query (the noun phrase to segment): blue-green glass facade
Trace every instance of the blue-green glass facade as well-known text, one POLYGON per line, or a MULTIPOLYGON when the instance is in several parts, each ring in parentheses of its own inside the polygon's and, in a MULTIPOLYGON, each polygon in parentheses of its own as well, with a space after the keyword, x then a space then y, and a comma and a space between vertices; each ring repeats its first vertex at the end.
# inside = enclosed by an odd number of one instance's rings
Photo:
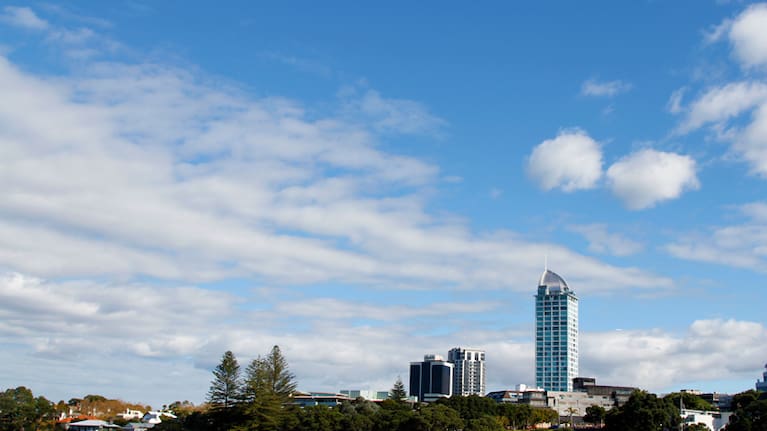
POLYGON ((540 279, 536 297, 535 362, 536 385, 544 389, 554 391, 573 391, 573 379, 578 376, 578 299, 561 276, 549 270, 545 270, 540 279))

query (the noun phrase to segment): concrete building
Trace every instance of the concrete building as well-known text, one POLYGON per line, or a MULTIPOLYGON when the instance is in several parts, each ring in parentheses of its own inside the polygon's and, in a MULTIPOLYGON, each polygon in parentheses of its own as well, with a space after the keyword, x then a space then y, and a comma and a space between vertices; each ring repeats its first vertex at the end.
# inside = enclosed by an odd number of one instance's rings
POLYGON ((454 365, 446 360, 441 355, 425 355, 423 362, 410 362, 410 395, 417 397, 417 401, 422 402, 433 402, 440 398, 449 398, 452 394, 454 365))
POLYGON ((613 406, 621 406, 627 402, 633 392, 638 389, 634 387, 629 387, 605 385, 596 385, 596 378, 584 377, 578 377, 573 380, 573 390, 577 392, 585 392, 589 395, 594 396, 605 396, 610 397, 613 403, 613 406))
POLYGON ((765 364, 765 370, 763 373, 763 379, 761 382, 757 380, 756 385, 756 390, 758 391, 762 391, 767 392, 767 364, 765 364))
POLYGON ((573 379, 577 377, 579 364, 578 357, 578 299, 562 277, 547 269, 543 273, 540 278, 536 297, 536 327, 535 338, 536 354, 535 358, 536 386, 552 391, 572 392, 573 388, 573 379))
POLYGON ((464 349, 460 347, 455 347, 448 352, 448 361, 454 365, 453 387, 452 391, 454 395, 468 396, 469 395, 484 395, 486 390, 485 357, 485 351, 476 349, 464 349))

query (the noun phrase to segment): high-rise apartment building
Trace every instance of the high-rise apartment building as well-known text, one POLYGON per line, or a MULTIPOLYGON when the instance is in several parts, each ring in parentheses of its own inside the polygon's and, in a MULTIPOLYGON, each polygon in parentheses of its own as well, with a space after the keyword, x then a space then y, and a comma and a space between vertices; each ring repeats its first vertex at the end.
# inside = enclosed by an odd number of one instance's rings
POLYGON ((539 281, 536 299, 535 360, 536 386, 552 391, 573 391, 573 379, 578 376, 578 299, 562 277, 546 268, 539 281))
POLYGON ((767 364, 765 364, 765 370, 763 373, 763 379, 761 382, 757 380, 756 386, 756 390, 758 391, 762 391, 767 392, 767 364))
POLYGON ((441 355, 424 355, 424 362, 410 362, 410 396, 416 396, 419 402, 433 402, 440 398, 449 398, 452 394, 454 364, 446 361, 441 355))
POLYGON ((454 365, 454 370, 453 387, 452 391, 454 395, 468 396, 474 394, 484 396, 486 388, 485 377, 485 353, 483 350, 471 349, 464 349, 460 347, 455 347, 448 352, 448 361, 454 365))

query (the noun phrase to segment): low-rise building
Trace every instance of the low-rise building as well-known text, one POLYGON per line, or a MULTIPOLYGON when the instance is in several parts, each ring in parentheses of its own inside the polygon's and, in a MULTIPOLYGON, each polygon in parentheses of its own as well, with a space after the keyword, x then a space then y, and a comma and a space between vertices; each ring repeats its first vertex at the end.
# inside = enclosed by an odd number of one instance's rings
POLYGON ((311 392, 307 393, 301 392, 297 392, 292 397, 292 403, 301 407, 314 406, 322 405, 331 407, 340 405, 343 401, 351 401, 355 399, 343 394, 323 392, 311 392))
POLYGON ((120 426, 101 420, 90 419, 82 421, 70 423, 67 428, 68 431, 91 431, 114 430, 123 430, 120 426))
POLYGON ((119 413, 115 416, 117 416, 127 420, 140 419, 144 416, 143 412, 138 410, 126 409, 126 411, 121 413, 119 413))
POLYGON ((373 401, 381 401, 389 398, 389 391, 382 391, 360 390, 356 390, 342 389, 339 393, 348 397, 352 399, 362 398, 366 400, 373 401))
POLYGON ((720 431, 724 429, 729 422, 729 419, 732 413, 727 412, 704 411, 688 409, 681 409, 681 417, 684 425, 702 424, 712 431, 720 431))

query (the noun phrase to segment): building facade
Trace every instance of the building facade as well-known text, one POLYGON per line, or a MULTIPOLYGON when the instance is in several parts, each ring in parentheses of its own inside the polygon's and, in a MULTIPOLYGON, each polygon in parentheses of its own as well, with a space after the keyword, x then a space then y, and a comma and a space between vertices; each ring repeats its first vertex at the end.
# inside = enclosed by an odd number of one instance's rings
POLYGON ((440 398, 449 398, 452 394, 454 365, 438 355, 425 355, 423 362, 410 362, 410 395, 417 397, 417 401, 422 402, 433 402, 440 398))
POLYGON ((763 379, 761 382, 757 380, 756 385, 756 390, 758 391, 762 391, 767 392, 767 364, 765 364, 765 370, 763 373, 763 379))
POLYGON ((535 338, 536 354, 535 359, 536 385, 546 390, 569 392, 573 390, 573 380, 578 374, 578 299, 562 277, 551 271, 546 269, 540 278, 536 297, 536 321, 535 338))
POLYGON ((455 347, 448 352, 448 361, 454 365, 453 387, 452 391, 454 395, 468 396, 469 395, 478 395, 483 396, 486 390, 485 357, 485 351, 476 349, 464 349, 460 347, 455 347))

